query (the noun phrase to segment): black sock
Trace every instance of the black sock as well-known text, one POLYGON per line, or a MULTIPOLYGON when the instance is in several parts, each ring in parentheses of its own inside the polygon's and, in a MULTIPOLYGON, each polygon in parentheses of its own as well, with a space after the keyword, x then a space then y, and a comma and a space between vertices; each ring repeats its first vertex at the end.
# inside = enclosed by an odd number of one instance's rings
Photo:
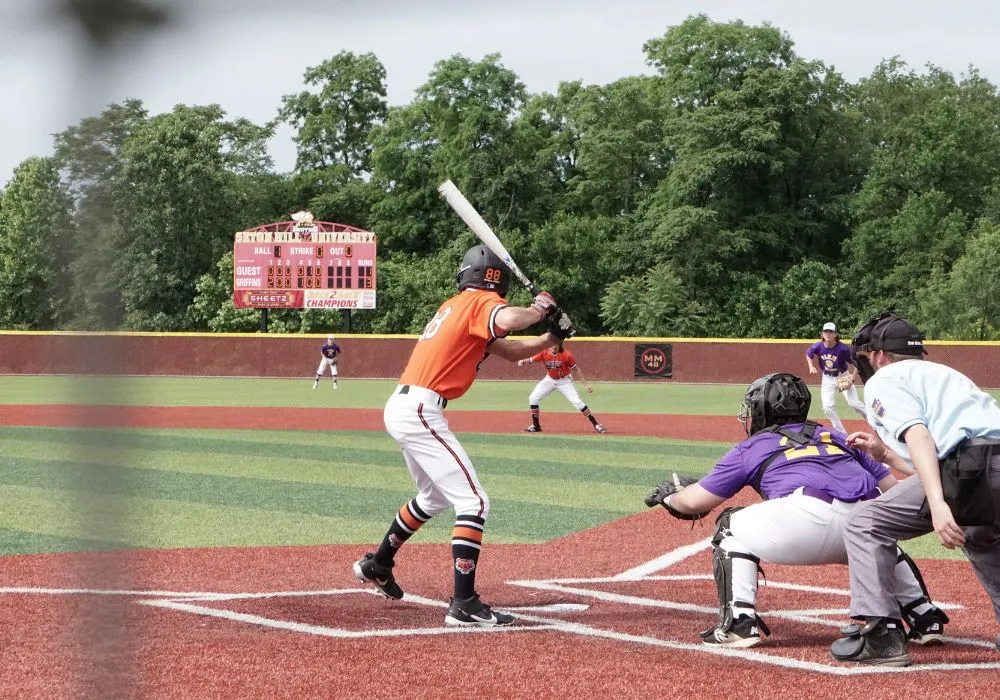
POLYGON ((580 410, 583 415, 588 418, 592 425, 597 426, 598 422, 595 416, 591 412, 588 406, 584 405, 580 410))
POLYGON ((386 533, 375 555, 376 562, 384 566, 391 566, 399 547, 405 542, 431 517, 422 511, 416 504, 416 499, 412 499, 401 507, 386 533))
POLYGON ((454 597, 461 600, 467 600, 476 595, 475 583, 476 571, 480 550, 485 520, 477 516, 460 514, 457 515, 452 537, 452 553, 454 565, 454 597))
POLYGON ((530 405, 531 417, 532 423, 535 429, 540 429, 539 410, 539 404, 534 404, 530 405))

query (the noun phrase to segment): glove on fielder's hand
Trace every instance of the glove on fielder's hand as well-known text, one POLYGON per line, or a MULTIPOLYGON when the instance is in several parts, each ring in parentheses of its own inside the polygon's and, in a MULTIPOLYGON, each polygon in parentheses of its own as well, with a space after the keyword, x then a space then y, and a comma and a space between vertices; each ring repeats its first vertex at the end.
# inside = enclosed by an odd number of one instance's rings
POLYGON ((548 318, 548 331, 555 337, 560 340, 564 340, 573 336, 576 332, 572 321, 566 313, 556 308, 556 311, 550 314, 548 318))
POLYGON ((698 520, 708 515, 710 511, 694 514, 683 513, 668 505, 666 501, 669 496, 679 491, 686 486, 696 483, 697 479, 686 476, 679 477, 676 473, 656 487, 645 497, 644 502, 647 507, 662 506, 674 517, 678 519, 691 521, 698 520))
POLYGON ((840 392, 846 391, 848 389, 853 386, 854 382, 852 377, 848 375, 845 375, 838 378, 837 386, 837 390, 840 392))

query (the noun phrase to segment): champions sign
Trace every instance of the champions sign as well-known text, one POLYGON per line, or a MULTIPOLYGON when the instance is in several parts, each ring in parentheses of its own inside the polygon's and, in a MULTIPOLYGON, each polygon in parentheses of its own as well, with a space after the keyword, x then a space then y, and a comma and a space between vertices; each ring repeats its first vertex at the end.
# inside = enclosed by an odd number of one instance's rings
POLYGON ((341 224, 314 221, 311 212, 296 212, 289 221, 266 225, 236 233, 234 245, 234 304, 237 308, 376 309, 376 237, 374 233, 341 224))

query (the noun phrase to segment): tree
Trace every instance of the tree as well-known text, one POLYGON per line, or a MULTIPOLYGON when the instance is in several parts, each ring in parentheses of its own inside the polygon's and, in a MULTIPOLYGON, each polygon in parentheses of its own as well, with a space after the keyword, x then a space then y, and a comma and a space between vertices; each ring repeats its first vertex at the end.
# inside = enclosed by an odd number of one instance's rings
POLYGON ((370 130, 385 120, 388 111, 386 101, 385 68, 373 53, 357 54, 344 51, 316 66, 307 68, 304 74, 305 84, 316 89, 284 96, 278 118, 292 125, 298 131, 294 137, 298 153, 296 167, 298 171, 323 170, 341 167, 350 177, 370 173, 372 148, 369 139, 370 130))
POLYGON ((13 177, 0 197, 0 297, 5 301, 0 307, 0 326, 12 329, 54 329, 65 323, 71 313, 70 284, 70 262, 74 257, 75 239, 71 216, 71 197, 61 184, 55 161, 50 158, 30 158, 16 167, 13 177))
POLYGON ((243 186, 247 178, 263 177, 272 165, 265 146, 271 134, 271 127, 259 127, 245 120, 226 121, 221 107, 215 105, 199 107, 177 106, 172 112, 154 117, 137 129, 125 146, 121 178, 129 186, 123 187, 116 209, 116 219, 129 227, 119 229, 119 255, 115 261, 115 271, 121 276, 126 327, 139 330, 180 330, 189 328, 188 310, 195 296, 195 280, 213 268, 226 251, 231 250, 233 232, 260 223, 247 220, 243 186))
POLYGON ((648 270, 642 277, 632 276, 613 282, 600 302, 601 316, 608 328, 615 334, 656 337, 661 336, 678 337, 703 335, 706 331, 702 307, 690 298, 679 275, 667 264, 660 264, 648 270))
POLYGON ((818 61, 807 61, 795 56, 790 38, 773 26, 748 27, 741 22, 718 24, 698 15, 671 29, 662 38, 646 42, 647 60, 658 69, 663 102, 672 106, 663 131, 673 159, 669 172, 643 209, 642 229, 656 252, 654 263, 669 261, 691 296, 709 307, 707 311, 715 322, 729 315, 736 277, 765 270, 777 275, 809 255, 834 261, 848 232, 845 199, 858 182, 859 174, 852 141, 857 114, 850 109, 849 89, 841 77, 818 61))
POLYGON ((77 328, 98 330, 117 329, 124 319, 124 307, 121 296, 121 278, 108 262, 116 258, 115 241, 119 227, 114 217, 116 199, 119 192, 124 147, 129 138, 147 119, 147 113, 140 100, 127 100, 120 104, 110 104, 98 117, 87 117, 78 124, 57 134, 54 139, 55 161, 74 200, 74 222, 79 240, 87 243, 78 247, 79 255, 71 264, 71 276, 73 280, 73 317, 69 325, 77 328))
POLYGON ((931 337, 960 340, 1000 340, 1000 224, 981 218, 968 240, 964 254, 957 260, 948 273, 938 270, 927 287, 918 291, 918 318, 922 327, 931 337))

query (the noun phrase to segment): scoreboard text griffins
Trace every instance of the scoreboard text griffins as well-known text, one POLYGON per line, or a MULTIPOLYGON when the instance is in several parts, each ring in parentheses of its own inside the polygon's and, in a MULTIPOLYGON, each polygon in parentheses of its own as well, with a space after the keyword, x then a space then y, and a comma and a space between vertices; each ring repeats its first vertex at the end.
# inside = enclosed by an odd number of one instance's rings
POLYGON ((293 308, 374 309, 376 305, 376 235, 371 232, 341 224, 314 221, 311 212, 297 212, 289 221, 266 225, 236 233, 234 247, 234 303, 237 308, 293 308))

